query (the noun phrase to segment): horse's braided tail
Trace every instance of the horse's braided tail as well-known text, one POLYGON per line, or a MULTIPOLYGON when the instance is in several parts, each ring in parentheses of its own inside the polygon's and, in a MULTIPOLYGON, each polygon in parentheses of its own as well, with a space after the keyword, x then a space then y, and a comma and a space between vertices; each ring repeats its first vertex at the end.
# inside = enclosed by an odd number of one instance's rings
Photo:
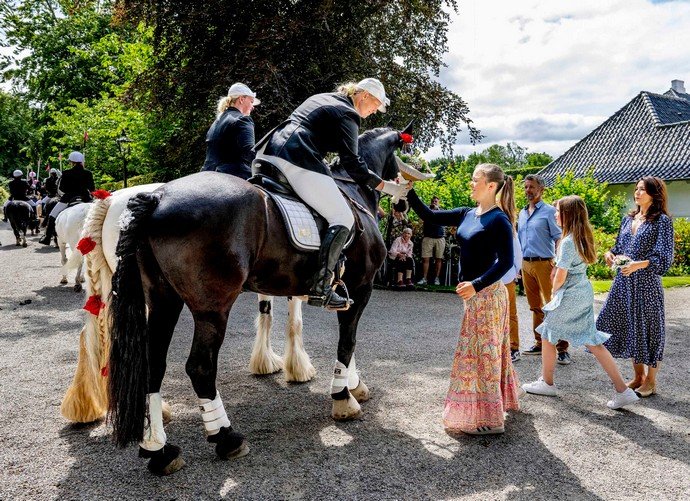
POLYGON ((140 441, 143 437, 146 408, 146 394, 148 390, 148 337, 145 299, 137 256, 138 251, 145 248, 145 229, 149 218, 159 204, 159 195, 152 193, 140 193, 130 200, 120 220, 121 231, 116 251, 119 262, 112 281, 112 297, 110 315, 112 326, 112 345, 109 366, 110 375, 109 390, 109 407, 110 417, 114 430, 114 439, 117 444, 123 447, 132 442, 140 441))
MULTIPOLYGON (((81 333, 78 365, 71 385, 64 396, 61 408, 62 414, 68 419, 79 422, 90 422, 104 417, 108 407, 107 388, 107 368, 110 349, 110 336, 107 318, 109 305, 106 300, 105 307, 96 315, 89 313, 85 315, 85 323, 81 333)), ((101 199, 95 199, 87 214, 81 236, 82 239, 91 238, 96 246, 84 256, 86 281, 85 285, 87 297, 98 296, 104 300, 109 297, 112 275, 103 250, 102 243, 103 225, 113 198, 109 197, 101 199)), ((81 256, 81 252, 74 250, 73 255, 81 256)))

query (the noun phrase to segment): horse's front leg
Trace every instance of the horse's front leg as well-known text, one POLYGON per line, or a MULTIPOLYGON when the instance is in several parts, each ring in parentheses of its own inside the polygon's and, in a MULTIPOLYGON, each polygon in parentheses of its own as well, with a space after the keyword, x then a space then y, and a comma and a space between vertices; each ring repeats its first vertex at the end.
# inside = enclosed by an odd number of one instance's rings
POLYGON ((259 305, 259 313, 255 321, 256 331, 255 341, 250 359, 249 368, 252 373, 258 375, 272 374, 281 370, 283 366, 283 361, 278 355, 273 352, 270 339, 273 321, 272 304, 273 300, 272 296, 258 295, 259 305))
POLYGON ((347 420, 359 417, 362 413, 359 403, 369 399, 369 390, 359 377, 355 367, 354 353, 356 342, 356 334, 358 323, 362 313, 368 302, 372 291, 372 284, 368 284, 355 291, 351 296, 354 301, 353 306, 348 310, 338 312, 339 328, 339 335, 338 353, 331 384, 331 395, 333 399, 332 417, 337 420, 347 420))
POLYGON ((302 301, 294 297, 288 298, 288 321, 286 327, 286 340, 284 360, 285 360, 285 377, 287 382, 306 382, 311 380, 315 376, 316 371, 312 364, 309 356, 304 349, 302 335, 303 331, 302 308, 302 301))

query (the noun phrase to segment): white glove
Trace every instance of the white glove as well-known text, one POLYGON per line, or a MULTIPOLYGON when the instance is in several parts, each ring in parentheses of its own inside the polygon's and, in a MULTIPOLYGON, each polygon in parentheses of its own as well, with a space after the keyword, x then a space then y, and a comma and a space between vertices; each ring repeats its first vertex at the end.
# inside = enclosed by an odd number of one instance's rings
POLYGON ((383 186, 381 191, 392 196, 392 201, 395 203, 400 200, 404 200, 408 192, 411 188, 410 183, 400 184, 398 182, 392 181, 383 180, 383 186))

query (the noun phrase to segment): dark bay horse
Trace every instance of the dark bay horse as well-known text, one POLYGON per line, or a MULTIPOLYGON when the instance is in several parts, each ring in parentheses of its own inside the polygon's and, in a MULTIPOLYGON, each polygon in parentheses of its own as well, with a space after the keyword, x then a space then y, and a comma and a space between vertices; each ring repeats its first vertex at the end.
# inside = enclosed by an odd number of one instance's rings
MULTIPOLYGON (((240 457, 248 452, 244 437, 232 429, 216 387, 217 361, 232 306, 243 289, 273 296, 306 296, 318 261, 316 252, 297 252, 290 243, 278 208, 260 189, 241 179, 213 172, 201 172, 168 183, 152 193, 142 193, 131 199, 121 222, 122 228, 116 252, 120 260, 114 276, 111 315, 113 342, 110 359, 109 405, 116 443, 122 446, 140 440, 140 456, 150 459, 148 467, 155 474, 170 474, 183 466, 179 448, 167 443, 162 424, 160 388, 166 368, 166 356, 173 332, 184 303, 191 311, 194 322, 194 337, 186 369, 198 397, 208 441, 216 444, 216 452, 222 458, 240 457)), ((339 179, 348 177, 336 162, 331 168, 340 187, 354 203, 356 236, 353 243, 345 252, 347 260, 344 278, 355 304, 349 310, 338 312, 339 330, 337 360, 347 368, 345 374, 337 368, 333 376, 349 383, 343 390, 333 394, 333 418, 350 419, 361 414, 359 402, 369 399, 368 390, 355 373, 354 354, 358 321, 370 298, 374 277, 387 252, 376 221, 379 192, 339 179)), ((359 151, 369 168, 384 179, 394 179, 398 174, 398 161, 395 152, 403 144, 400 132, 386 127, 366 132, 359 137, 359 151)))
POLYGON ((16 245, 18 246, 27 247, 26 233, 32 218, 32 207, 27 201, 13 200, 8 203, 5 210, 6 217, 10 223, 16 239, 16 245))

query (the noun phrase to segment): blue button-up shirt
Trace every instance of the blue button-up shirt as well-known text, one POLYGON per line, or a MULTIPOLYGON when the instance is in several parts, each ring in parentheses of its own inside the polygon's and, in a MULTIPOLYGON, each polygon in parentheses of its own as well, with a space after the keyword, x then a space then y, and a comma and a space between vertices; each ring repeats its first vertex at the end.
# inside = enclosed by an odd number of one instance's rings
POLYGON ((562 232, 556 223, 555 216, 556 209, 552 206, 542 201, 536 204, 534 212, 529 216, 528 208, 522 209, 519 214, 518 223, 518 235, 522 251, 523 257, 532 257, 555 258, 555 242, 561 238, 562 232))

